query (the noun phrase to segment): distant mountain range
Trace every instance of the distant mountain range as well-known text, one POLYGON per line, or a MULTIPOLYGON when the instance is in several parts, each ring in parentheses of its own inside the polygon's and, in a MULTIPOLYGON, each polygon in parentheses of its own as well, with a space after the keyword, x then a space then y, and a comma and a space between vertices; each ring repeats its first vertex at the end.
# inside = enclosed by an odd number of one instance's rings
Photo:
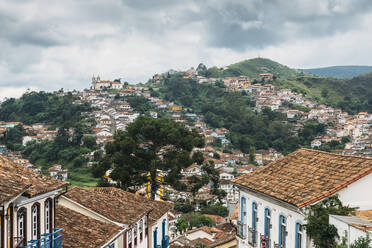
POLYGON ((316 75, 324 77, 333 77, 342 79, 347 78, 352 78, 361 74, 372 72, 372 66, 333 66, 329 67, 317 68, 307 69, 303 69, 303 71, 316 75))

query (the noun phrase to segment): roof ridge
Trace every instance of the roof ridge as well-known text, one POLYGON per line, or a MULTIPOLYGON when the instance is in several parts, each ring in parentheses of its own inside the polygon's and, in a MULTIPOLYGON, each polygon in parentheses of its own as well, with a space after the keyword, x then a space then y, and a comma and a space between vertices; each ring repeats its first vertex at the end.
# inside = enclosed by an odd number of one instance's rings
MULTIPOLYGON (((301 148, 294 152, 296 152, 300 150, 304 150, 316 152, 327 154, 338 156, 347 157, 360 158, 365 159, 372 160, 372 158, 370 157, 361 156, 351 155, 337 154, 330 152, 323 151, 321 150, 317 150, 303 147, 301 148)), ((277 159, 276 161, 278 161, 277 159)))

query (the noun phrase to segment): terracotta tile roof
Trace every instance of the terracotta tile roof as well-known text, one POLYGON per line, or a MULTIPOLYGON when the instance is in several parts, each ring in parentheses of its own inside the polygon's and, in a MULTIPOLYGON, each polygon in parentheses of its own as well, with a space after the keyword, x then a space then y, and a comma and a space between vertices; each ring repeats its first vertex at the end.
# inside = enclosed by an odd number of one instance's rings
POLYGON ((148 213, 151 209, 150 207, 142 204, 138 204, 138 201, 135 200, 140 196, 121 190, 122 192, 119 197, 119 194, 108 194, 108 191, 104 188, 82 188, 76 186, 68 190, 68 191, 64 196, 80 204, 113 221, 124 224, 131 224, 135 222, 144 215, 148 213))
POLYGON ((64 248, 77 248, 75 247, 94 248, 101 247, 112 239, 116 235, 120 232, 122 228, 117 225, 111 223, 105 222, 100 221, 84 215, 65 207, 58 205, 56 207, 56 228, 63 228, 63 239, 62 243, 64 248))
POLYGON ((24 192, 25 195, 31 197, 65 187, 70 183, 57 180, 45 175, 39 174, 31 170, 15 164, 1 156, 0 157, 0 203, 8 200, 24 192))
POLYGON ((232 180, 235 184, 240 185, 276 198, 301 208, 320 200, 333 194, 372 172, 372 158, 339 155, 310 149, 300 149, 255 171, 255 172, 243 175, 232 180))
POLYGON ((121 199, 134 197, 133 199, 133 203, 138 205, 138 204, 149 207, 151 211, 149 215, 149 223, 152 223, 156 221, 173 208, 173 203, 162 201, 155 201, 139 195, 133 194, 115 187, 103 187, 101 188, 91 188, 95 191, 101 192, 121 199))

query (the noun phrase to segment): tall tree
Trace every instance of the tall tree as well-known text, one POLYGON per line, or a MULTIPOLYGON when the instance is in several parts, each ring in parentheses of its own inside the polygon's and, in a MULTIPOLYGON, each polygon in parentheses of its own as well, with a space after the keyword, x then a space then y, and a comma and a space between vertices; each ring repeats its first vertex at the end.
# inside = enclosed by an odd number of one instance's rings
POLYGON ((158 176, 159 170, 166 172, 167 176, 165 178, 166 182, 172 185, 177 185, 181 177, 180 170, 192 164, 194 161, 191 156, 191 152, 194 147, 204 147, 204 139, 194 130, 190 131, 183 125, 172 120, 163 118, 156 119, 144 116, 141 116, 128 126, 126 131, 119 131, 114 137, 114 141, 106 144, 106 154, 99 165, 108 168, 108 164, 112 169, 111 178, 119 182, 120 187, 127 190, 134 190, 139 186, 149 180, 151 188, 151 197, 154 198, 159 186, 158 176))

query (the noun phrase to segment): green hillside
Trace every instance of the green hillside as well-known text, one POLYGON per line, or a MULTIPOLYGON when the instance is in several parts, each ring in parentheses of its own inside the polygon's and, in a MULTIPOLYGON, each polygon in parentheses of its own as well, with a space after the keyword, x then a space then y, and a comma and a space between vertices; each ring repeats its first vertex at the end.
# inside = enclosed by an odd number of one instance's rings
POLYGON ((304 72, 299 71, 294 69, 292 69, 286 66, 266 58, 255 58, 253 59, 245 60, 228 66, 228 69, 224 70, 223 73, 224 76, 231 76, 244 75, 248 76, 252 78, 257 78, 262 73, 273 73, 276 77, 285 78, 291 78, 304 75, 304 72))
POLYGON ((363 111, 372 113, 372 73, 368 73, 349 79, 324 78, 312 77, 298 77, 295 79, 279 79, 274 81, 273 83, 281 88, 288 88, 300 93, 306 94, 316 101, 322 102, 332 106, 354 114, 363 111))

